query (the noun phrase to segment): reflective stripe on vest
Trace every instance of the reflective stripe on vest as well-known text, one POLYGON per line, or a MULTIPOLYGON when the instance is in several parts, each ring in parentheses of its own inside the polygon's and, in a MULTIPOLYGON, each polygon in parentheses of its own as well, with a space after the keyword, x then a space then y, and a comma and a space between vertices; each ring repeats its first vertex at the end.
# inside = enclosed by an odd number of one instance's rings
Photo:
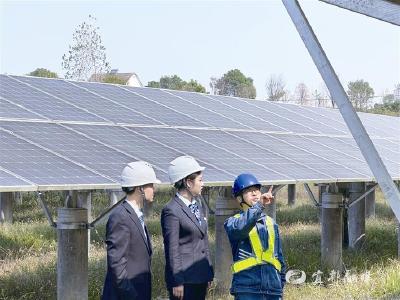
MULTIPOLYGON (((268 263, 272 264, 280 273, 281 269, 281 264, 278 259, 274 256, 275 234, 273 223, 273 219, 268 216, 265 217, 266 226, 268 233, 268 249, 264 251, 261 241, 258 234, 256 226, 253 227, 249 234, 250 243, 252 247, 255 257, 251 257, 240 260, 232 264, 232 273, 234 274, 257 265, 268 263)), ((240 214, 233 216, 237 218, 240 216, 240 214)))

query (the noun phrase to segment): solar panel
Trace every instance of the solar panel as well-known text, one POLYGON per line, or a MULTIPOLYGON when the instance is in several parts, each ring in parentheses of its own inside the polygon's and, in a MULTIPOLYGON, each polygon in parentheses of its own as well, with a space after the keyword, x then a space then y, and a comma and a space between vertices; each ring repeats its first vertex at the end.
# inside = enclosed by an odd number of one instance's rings
POLYGON ((0 97, 0 118, 5 118, 26 119, 41 119, 45 120, 46 118, 38 114, 29 111, 29 110, 25 109, 18 105, 11 103, 0 97))
MULTIPOLYGON (((346 132, 348 136, 350 134, 349 130, 347 127, 343 118, 338 110, 333 109, 323 108, 306 107, 302 106, 300 110, 306 110, 312 112, 318 120, 326 124, 330 124, 341 130, 346 132)), ((396 132, 400 132, 398 128, 393 131, 381 130, 377 128, 377 124, 380 128, 381 124, 380 120, 382 116, 378 115, 374 115, 370 117, 374 119, 373 123, 369 122, 364 123, 365 128, 370 136, 393 137, 397 137, 396 132)), ((392 118, 392 123, 399 124, 399 118, 392 118)), ((358 113, 359 116, 362 120, 365 119, 364 114, 358 113)), ((367 115, 372 115, 371 113, 367 115)))
POLYGON ((116 151, 84 136, 74 131, 69 129, 68 125, 60 125, 52 123, 24 122, 0 122, 0 127, 13 132, 18 135, 42 146, 67 158, 72 161, 82 164, 99 173, 109 177, 116 181, 119 181, 120 171, 124 166, 132 160, 132 158, 116 151))
MULTIPOLYGON (((251 172, 264 182, 274 183, 357 181, 370 181, 374 178, 338 110, 322 109, 270 102, 188 92, 120 86, 107 84, 0 75, 0 136, 0 190, 95 188, 117 188, 121 170, 126 163, 135 160, 144 160, 153 164, 157 175, 163 182, 168 183, 167 169, 170 161, 180 155, 192 155, 207 168, 203 179, 211 184, 229 184, 238 173, 251 172)), ((395 178, 400 178, 400 161, 399 118, 366 114, 359 114, 371 136, 390 174, 395 178)))
POLYGON ((338 179, 339 178, 367 178, 366 174, 361 173, 336 162, 334 158, 322 156, 310 150, 307 146, 298 144, 297 140, 301 140, 300 137, 288 135, 247 133, 238 133, 236 134, 245 140, 247 139, 259 147, 267 149, 272 152, 277 153, 295 162, 303 167, 301 170, 298 166, 293 167, 301 173, 296 178, 307 178, 311 174, 315 174, 313 179, 325 180, 329 181, 330 178, 338 179))
MULTIPOLYGON (((157 143, 142 137, 133 131, 130 131, 122 127, 77 125, 69 125, 69 127, 85 134, 89 137, 107 145, 111 145, 114 150, 125 154, 131 158, 131 161, 136 160, 145 160, 152 164, 155 168, 156 173, 159 178, 165 182, 168 181, 167 171, 169 162, 179 155, 179 152, 164 147, 157 143)), ((117 171, 122 171, 120 167, 117 171)))
POLYGON ((15 136, 15 135, 0 129, 0 155, 1 167, 37 185, 51 186, 55 186, 67 188, 72 185, 89 186, 93 187, 116 186, 114 182, 98 174, 92 172, 52 153, 40 147, 15 136))
MULTIPOLYGON (((287 129, 280 126, 269 121, 265 116, 266 115, 260 117, 255 111, 251 110, 252 111, 244 110, 235 104, 231 102, 227 102, 221 101, 222 96, 217 97, 206 95, 199 94, 202 98, 198 102, 201 106, 228 117, 229 118, 237 121, 244 125, 248 128, 255 130, 278 131, 287 131, 287 129)), ((181 93, 190 99, 189 93, 181 93)), ((178 92, 173 91, 172 93, 178 94, 178 92)))
POLYGON ((83 110, 89 111, 94 115, 106 122, 124 123, 143 124, 162 124, 136 112, 135 110, 128 106, 119 104, 118 102, 99 95, 84 88, 80 87, 75 83, 62 80, 51 80, 45 81, 39 78, 23 77, 20 80, 48 93, 75 105, 83 110))
MULTIPOLYGON (((326 124, 319 119, 315 114, 307 110, 303 109, 299 106, 286 104, 282 105, 278 103, 270 101, 246 101, 249 103, 266 111, 271 111, 276 114, 280 116, 286 120, 288 119, 307 127, 312 129, 314 133, 318 133, 328 135, 339 135, 348 134, 347 127, 343 128, 343 127, 336 128, 335 124, 326 124)), ((294 132, 300 133, 296 128, 294 132)))
POLYGON ((256 106, 255 103, 262 102, 247 99, 245 100, 237 98, 221 96, 211 96, 214 100, 220 101, 226 105, 231 105, 240 111, 240 113, 245 115, 249 118, 257 120, 259 124, 256 128, 261 130, 265 130, 265 123, 272 124, 280 129, 275 131, 285 132, 304 133, 318 133, 317 131, 304 125, 300 123, 280 115, 274 112, 273 107, 269 102, 265 102, 264 107, 256 106))
MULTIPOLYGON (((164 128, 135 128, 135 132, 139 133, 147 137, 158 141, 164 145, 177 150, 183 154, 192 155, 208 166, 207 175, 207 180, 212 181, 232 181, 238 172, 249 172, 252 164, 251 161, 237 155, 233 155, 230 151, 221 148, 206 142, 185 131, 180 129, 164 128)), ((261 174, 264 170, 254 170, 254 172, 261 174)), ((275 178, 280 177, 276 175, 275 178)))
MULTIPOLYGON (((157 121, 150 124, 165 124, 173 126, 195 126, 204 127, 205 124, 188 117, 183 114, 172 109, 164 106, 155 101, 136 94, 133 89, 122 88, 118 86, 92 83, 76 83, 77 85, 85 88, 90 91, 95 92, 108 99, 112 99, 136 112, 140 113, 157 121)), ((128 119, 125 123, 132 123, 128 119)))
POLYGON ((376 135, 382 137, 392 137, 400 141, 400 118, 396 118, 380 115, 376 115, 371 116, 371 114, 363 113, 358 113, 359 116, 362 122, 367 129, 368 133, 371 135, 376 135), (379 126, 376 124, 379 123, 379 126))
MULTIPOLYGON (((0 93, 1 97, 14 104, 19 105, 41 115, 46 118, 54 120, 82 121, 97 122, 103 122, 104 120, 69 104, 52 96, 20 82, 18 77, 13 77, 1 75, 0 78, 0 93)), ((48 79, 40 79, 47 81, 52 82, 48 79)))
POLYGON ((25 190, 27 191, 36 189, 36 186, 16 176, 2 170, 0 170, 0 187, 1 185, 3 191, 7 191, 8 189, 12 191, 16 189, 21 190, 25 190))
POLYGON ((135 91, 139 94, 149 98, 154 99, 158 102, 174 109, 196 120, 198 120, 208 127, 227 128, 250 128, 224 115, 217 112, 215 108, 211 109, 204 107, 204 102, 210 100, 205 97, 200 101, 190 101, 186 96, 191 93, 186 93, 181 96, 179 93, 156 89, 149 89, 141 88, 143 89, 136 88, 135 91))

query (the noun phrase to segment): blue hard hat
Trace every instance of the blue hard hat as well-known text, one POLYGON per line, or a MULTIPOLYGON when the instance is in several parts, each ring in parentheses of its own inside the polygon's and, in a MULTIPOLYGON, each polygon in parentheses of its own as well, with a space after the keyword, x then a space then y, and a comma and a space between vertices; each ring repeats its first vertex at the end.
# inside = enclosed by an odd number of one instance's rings
POLYGON ((236 178, 233 184, 232 191, 232 192, 234 196, 235 197, 239 196, 242 191, 247 188, 252 186, 256 186, 261 189, 261 184, 254 175, 247 173, 243 173, 236 177, 236 178))

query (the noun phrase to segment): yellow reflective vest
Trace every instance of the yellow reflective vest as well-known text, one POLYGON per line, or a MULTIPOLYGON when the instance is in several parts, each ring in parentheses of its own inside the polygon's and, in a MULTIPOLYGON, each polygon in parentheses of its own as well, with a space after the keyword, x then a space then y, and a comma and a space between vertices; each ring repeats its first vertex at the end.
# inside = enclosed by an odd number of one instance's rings
MULTIPOLYGON (((268 263, 272 265, 280 272, 281 270, 281 264, 274 254, 275 242, 275 232, 274 227, 273 220, 270 216, 265 216, 265 223, 267 228, 268 236, 268 250, 263 249, 262 243, 260 238, 258 234, 257 228, 255 225, 249 233, 249 238, 251 246, 253 251, 254 257, 247 258, 237 261, 232 264, 232 273, 234 274, 239 272, 250 268, 257 265, 264 264, 268 263)), ((233 217, 239 218, 239 213, 233 217)))

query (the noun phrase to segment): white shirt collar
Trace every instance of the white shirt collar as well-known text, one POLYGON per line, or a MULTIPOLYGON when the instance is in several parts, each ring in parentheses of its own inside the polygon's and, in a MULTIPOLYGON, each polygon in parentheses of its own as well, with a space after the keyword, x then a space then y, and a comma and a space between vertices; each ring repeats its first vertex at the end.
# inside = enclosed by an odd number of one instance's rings
POLYGON ((183 201, 186 206, 189 207, 190 204, 195 204, 196 202, 194 199, 192 202, 187 199, 178 193, 176 193, 176 195, 179 199, 183 201))
POLYGON ((137 215, 139 219, 142 217, 143 213, 136 204, 131 202, 132 201, 126 201, 133 209, 137 215))

